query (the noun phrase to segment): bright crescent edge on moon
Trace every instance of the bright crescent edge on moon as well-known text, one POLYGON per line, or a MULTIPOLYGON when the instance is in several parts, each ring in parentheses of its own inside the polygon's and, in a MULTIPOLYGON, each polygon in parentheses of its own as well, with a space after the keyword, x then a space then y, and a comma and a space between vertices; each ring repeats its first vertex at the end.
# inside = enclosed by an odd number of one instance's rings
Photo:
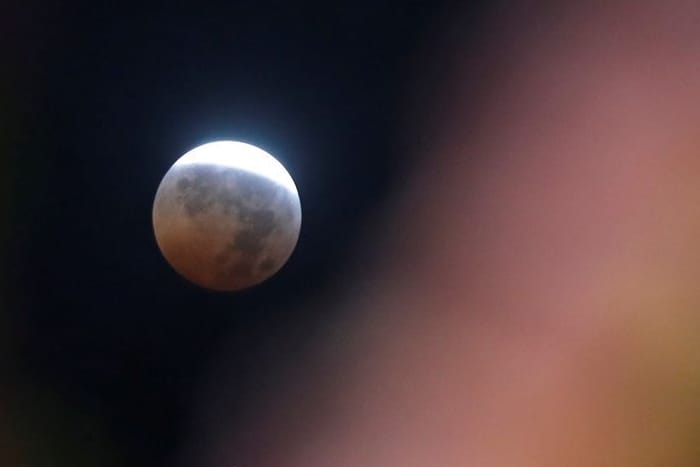
POLYGON ((197 163, 227 166, 260 175, 273 181, 288 189, 291 193, 298 195, 295 183, 283 165, 273 156, 260 148, 246 143, 234 141, 216 141, 199 146, 186 153, 175 162, 174 166, 178 166, 197 163))

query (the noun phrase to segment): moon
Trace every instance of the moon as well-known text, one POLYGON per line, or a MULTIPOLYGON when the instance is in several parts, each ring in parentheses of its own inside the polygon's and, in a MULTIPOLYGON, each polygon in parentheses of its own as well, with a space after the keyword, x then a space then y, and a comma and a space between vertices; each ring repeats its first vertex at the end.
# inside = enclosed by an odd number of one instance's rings
POLYGON ((250 144, 234 141, 218 141, 199 146, 180 157, 166 173, 156 192, 152 213, 153 228, 157 244, 167 262, 182 276, 198 286, 217 291, 233 291, 245 289, 261 283, 276 273, 286 264, 297 244, 301 225, 301 206, 297 189, 290 174, 272 155, 250 144))

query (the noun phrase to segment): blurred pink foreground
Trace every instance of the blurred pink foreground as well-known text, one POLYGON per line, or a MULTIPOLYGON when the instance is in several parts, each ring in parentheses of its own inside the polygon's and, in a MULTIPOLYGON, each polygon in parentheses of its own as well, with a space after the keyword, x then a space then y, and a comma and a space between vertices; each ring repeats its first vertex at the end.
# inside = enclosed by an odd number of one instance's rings
POLYGON ((460 23, 444 25, 454 32, 434 47, 445 60, 435 87, 440 92, 429 118, 416 125, 424 132, 403 192, 379 214, 377 230, 363 252, 372 268, 350 274, 346 289, 314 306, 326 308, 336 318, 287 386, 281 387, 279 397, 252 408, 249 421, 209 432, 197 462, 203 467, 257 466, 284 467, 628 467, 694 467, 700 464, 700 141, 700 9, 696 2, 612 1, 568 6, 536 1, 494 14, 479 54, 463 52, 454 34, 460 23))

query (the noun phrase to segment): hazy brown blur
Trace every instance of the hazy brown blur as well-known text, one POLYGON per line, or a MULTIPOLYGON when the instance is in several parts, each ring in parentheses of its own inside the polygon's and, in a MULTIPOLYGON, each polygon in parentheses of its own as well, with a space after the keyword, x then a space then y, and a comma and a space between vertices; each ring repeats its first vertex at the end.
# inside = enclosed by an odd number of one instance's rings
POLYGON ((432 146, 416 155, 419 161, 403 193, 380 215, 382 242, 372 244, 373 270, 359 272, 337 296, 319 305, 337 315, 327 334, 315 342, 306 367, 262 407, 254 407, 247 425, 212 428, 198 458, 202 467, 261 465, 280 467, 477 466, 481 467, 544 466, 689 467, 700 463, 697 438, 700 433, 700 244, 700 11, 693 1, 636 1, 557 6, 538 1, 496 13, 480 56, 462 54, 454 36, 434 46, 448 49, 443 79, 435 82, 444 103, 425 124, 435 138, 432 146))

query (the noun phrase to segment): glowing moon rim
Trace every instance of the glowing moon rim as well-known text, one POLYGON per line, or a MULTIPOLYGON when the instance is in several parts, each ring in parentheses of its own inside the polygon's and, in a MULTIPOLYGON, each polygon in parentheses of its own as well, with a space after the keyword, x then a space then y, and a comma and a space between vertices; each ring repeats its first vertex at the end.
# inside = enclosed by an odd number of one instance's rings
POLYGON ((198 163, 229 167, 250 172, 274 180, 294 194, 298 194, 295 183, 283 165, 275 158, 265 151, 251 144, 235 141, 217 141, 201 145, 187 152, 175 162, 174 166, 181 166, 198 163))

